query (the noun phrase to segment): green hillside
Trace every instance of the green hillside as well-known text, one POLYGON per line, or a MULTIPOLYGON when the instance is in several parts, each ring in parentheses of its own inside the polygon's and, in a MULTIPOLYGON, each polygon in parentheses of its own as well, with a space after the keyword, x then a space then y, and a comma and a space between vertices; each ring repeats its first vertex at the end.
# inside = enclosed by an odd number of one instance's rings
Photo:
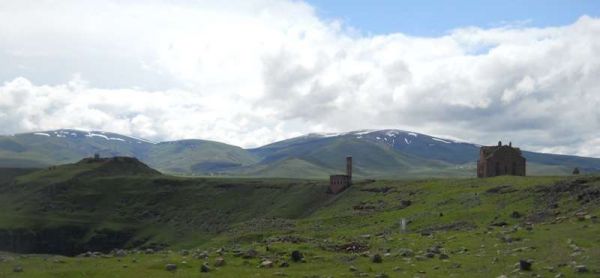
POLYGON ((600 247, 600 178, 593 176, 570 177, 502 177, 483 179, 359 180, 349 189, 338 195, 327 194, 325 180, 202 178, 187 178, 167 176, 150 171, 141 163, 129 161, 91 161, 56 167, 33 172, 0 171, 4 176, 0 181, 0 250, 29 253, 49 253, 74 255, 88 251, 109 252, 116 248, 127 248, 126 252, 73 257, 38 255, 20 256, 10 253, 0 254, 0 277, 195 277, 201 275, 200 266, 206 262, 210 268, 209 276, 226 277, 266 277, 286 275, 292 277, 385 277, 441 277, 554 276, 560 273, 567 276, 592 277, 599 275, 600 247), (518 270, 519 259, 533 261, 531 270, 518 270), (303 262, 294 262, 289 255, 295 249, 303 254, 303 262), (166 264, 176 264, 177 271, 165 271, 166 264), (214 266, 218 257, 224 258, 226 265, 214 266), (375 255, 381 255, 381 263, 372 261, 375 255), (406 231, 401 228, 401 219, 406 221, 406 231), (13 272, 15 267, 23 269, 21 273, 13 272))
POLYGON ((257 162, 257 158, 241 148, 217 142, 201 140, 180 140, 182 141, 165 142, 156 144, 145 154, 144 158, 151 165, 166 172, 177 173, 220 174, 233 168, 237 168, 253 164, 257 162))

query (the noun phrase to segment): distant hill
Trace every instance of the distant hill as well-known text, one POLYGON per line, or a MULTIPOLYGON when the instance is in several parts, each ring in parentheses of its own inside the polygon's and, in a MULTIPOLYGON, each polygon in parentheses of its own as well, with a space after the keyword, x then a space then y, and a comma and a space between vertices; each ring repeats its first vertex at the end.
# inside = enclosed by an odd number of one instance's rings
POLYGON ((212 141, 202 140, 185 140, 157 143, 146 140, 108 132, 96 131, 84 131, 68 129, 18 134, 11 136, 0 136, 0 167, 29 167, 36 168, 79 161, 83 158, 92 156, 97 153, 103 157, 122 156, 135 157, 155 168, 164 172, 186 174, 202 174, 218 172, 226 168, 243 166, 254 163, 258 160, 242 148, 212 141))
MULTIPOLYGON (((479 145, 400 130, 365 130, 342 133, 320 134, 311 134, 276 142, 258 148, 246 149, 218 142, 197 139, 162 142, 155 142, 108 132, 63 129, 50 131, 18 134, 10 136, 0 136, 0 167, 19 168, 37 168, 75 162, 99 152, 102 157, 123 156, 135 157, 154 168, 166 173, 187 175, 214 176, 292 177, 303 178, 325 178, 330 174, 344 172, 344 156, 350 155, 354 157, 354 173, 360 177, 397 178, 404 177, 461 176, 475 176, 475 164, 478 157, 479 145)), ((600 159, 594 158, 539 153, 524 151, 523 155, 528 159, 528 175, 556 175, 569 174, 576 166, 585 173, 600 172, 600 159)))
MULTIPOLYGON (((109 176, 138 176, 157 175, 161 175, 160 172, 149 167, 135 158, 131 157, 112 157, 108 158, 85 158, 75 164, 82 167, 91 166, 93 167, 85 173, 85 176, 96 176, 100 177, 109 176)), ((54 166, 53 170, 57 168, 54 166)))

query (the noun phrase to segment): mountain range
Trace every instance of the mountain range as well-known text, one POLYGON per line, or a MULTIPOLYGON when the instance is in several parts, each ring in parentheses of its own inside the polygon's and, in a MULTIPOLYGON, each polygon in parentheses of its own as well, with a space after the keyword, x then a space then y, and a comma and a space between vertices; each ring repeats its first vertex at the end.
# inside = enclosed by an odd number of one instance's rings
MULTIPOLYGON (((411 177, 474 176, 480 145, 436 137, 408 131, 396 130, 365 130, 340 133, 318 134, 314 133, 277 142, 256 148, 248 149, 213 141, 195 139, 161 142, 155 142, 110 132, 62 129, 57 130, 0 136, 0 168, 38 168, 74 162, 97 153, 103 156, 132 156, 165 173, 181 175, 204 176, 236 176, 314 178, 327 178, 329 174, 342 173, 344 169, 345 157, 349 155, 354 157, 354 175, 363 178, 394 178, 411 177)), ((569 175, 575 166, 585 173, 600 172, 600 159, 594 158, 523 151, 523 155, 527 158, 527 175, 569 175)))

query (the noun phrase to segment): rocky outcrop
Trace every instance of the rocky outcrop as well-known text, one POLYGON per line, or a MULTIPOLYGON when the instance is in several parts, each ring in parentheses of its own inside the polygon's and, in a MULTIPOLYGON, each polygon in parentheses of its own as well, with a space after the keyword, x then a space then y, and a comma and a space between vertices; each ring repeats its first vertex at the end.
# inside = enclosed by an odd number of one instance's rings
POLYGON ((89 251, 97 251, 106 253, 114 249, 125 247, 134 235, 134 231, 126 230, 92 229, 79 226, 63 226, 59 227, 30 229, 25 228, 7 229, 0 229, 0 250, 19 253, 33 253, 56 254, 72 256, 89 251))

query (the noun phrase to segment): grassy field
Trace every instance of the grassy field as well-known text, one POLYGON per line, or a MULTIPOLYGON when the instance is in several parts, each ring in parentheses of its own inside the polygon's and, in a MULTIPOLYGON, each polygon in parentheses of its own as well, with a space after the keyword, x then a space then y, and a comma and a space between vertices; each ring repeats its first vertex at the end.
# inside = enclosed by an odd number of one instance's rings
POLYGON ((485 179, 373 180, 359 181, 343 193, 336 195, 326 194, 327 183, 321 180, 182 178, 151 174, 134 176, 99 174, 97 164, 65 166, 24 175, 12 173, 0 181, 0 235, 6 251, 18 241, 6 242, 9 233, 31 233, 44 240, 36 246, 29 246, 30 250, 71 246, 71 251, 97 251, 90 247, 102 248, 103 253, 87 257, 50 255, 20 255, 13 253, 0 253, 0 277, 360 277, 519 277, 523 276, 560 277, 599 277, 600 268, 600 178, 592 176, 570 177, 501 177, 485 179), (531 260, 532 266, 530 271, 519 269, 519 260, 531 260), (295 249, 303 254, 303 260, 295 263, 290 256, 295 249), (118 245, 127 249, 126 253, 112 251, 118 245), (199 270, 204 263, 211 269, 205 274, 199 270), (218 257, 225 259, 225 265, 215 266, 218 257), (175 271, 166 270, 167 264, 176 264, 175 271), (373 262, 376 256, 381 256, 381 262, 373 262), (405 231, 400 223, 405 219, 405 231))

